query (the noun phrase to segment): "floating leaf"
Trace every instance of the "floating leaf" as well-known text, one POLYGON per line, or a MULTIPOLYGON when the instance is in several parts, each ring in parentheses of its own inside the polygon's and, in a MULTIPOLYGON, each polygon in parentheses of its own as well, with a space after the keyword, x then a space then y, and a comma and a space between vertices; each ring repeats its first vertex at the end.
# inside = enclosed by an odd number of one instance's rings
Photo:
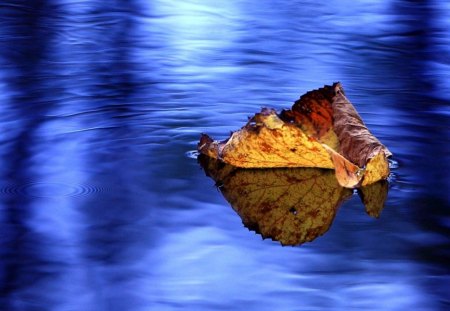
MULTIPOLYGON (((267 238, 279 241, 283 245, 297 245, 311 241, 327 232, 341 203, 352 195, 352 190, 339 185, 332 170, 313 168, 245 169, 237 168, 206 156, 200 156, 199 160, 207 175, 214 179, 222 194, 241 218, 245 226, 267 238)), ((370 215, 377 217, 383 207, 387 192, 387 184, 383 181, 360 189, 362 199, 366 205, 366 209, 370 215)))
POLYGON ((201 153, 237 167, 246 168, 272 168, 309 167, 334 169, 336 178, 341 186, 351 188, 370 184, 388 177, 389 169, 387 158, 393 154, 371 134, 354 108, 345 96, 340 83, 336 83, 331 86, 326 86, 320 89, 309 92, 296 101, 291 110, 284 110, 278 115, 275 110, 265 108, 250 119, 246 125, 238 131, 234 132, 226 141, 218 142, 203 134, 198 145, 198 149, 201 153))

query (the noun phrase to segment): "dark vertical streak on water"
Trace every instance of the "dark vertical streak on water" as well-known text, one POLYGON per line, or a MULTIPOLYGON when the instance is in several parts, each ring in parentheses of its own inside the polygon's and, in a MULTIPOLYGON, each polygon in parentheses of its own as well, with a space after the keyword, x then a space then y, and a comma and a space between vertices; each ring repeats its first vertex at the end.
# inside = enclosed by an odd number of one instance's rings
MULTIPOLYGON (((386 141, 403 167, 398 173, 399 184, 394 186, 396 188, 408 183, 415 184, 409 195, 407 204, 411 209, 408 214, 408 218, 422 228, 423 232, 434 232, 427 237, 412 242, 411 254, 424 262, 434 262, 429 273, 435 277, 423 281, 424 290, 437 289, 436 298, 441 297, 449 284, 447 277, 450 254, 448 250, 446 237, 450 232, 448 223, 450 219, 449 204, 450 200, 447 192, 450 169, 448 160, 449 150, 447 143, 449 130, 449 117, 435 112, 448 109, 448 101, 442 100, 442 91, 434 83, 428 64, 445 56, 438 43, 440 39, 439 27, 434 23, 443 12, 431 1, 412 1, 406 0, 392 2, 392 19, 386 34, 391 36, 394 40, 387 40, 381 36, 371 35, 371 29, 362 30, 367 46, 382 47, 386 52, 381 54, 379 49, 374 49, 363 54, 364 69, 358 72, 362 75, 364 70, 374 74, 374 81, 367 81, 367 85, 375 85, 373 99, 374 103, 382 101, 385 93, 391 93, 390 102, 383 103, 393 109, 392 115, 395 119, 385 131, 390 133, 390 138, 386 141), (400 127, 404 131, 395 131, 400 127)), ((354 62, 362 62, 359 58, 354 62)))
POLYGON ((447 141, 450 128, 448 116, 436 115, 435 110, 449 105, 433 95, 441 92, 429 77, 427 65, 431 63, 436 57, 436 53, 440 53, 440 49, 436 42, 439 34, 432 22, 438 19, 440 13, 438 9, 434 7, 432 1, 423 1, 419 3, 412 1, 395 2, 395 10, 400 18, 398 22, 407 32, 409 36, 398 43, 404 51, 410 52, 403 59, 403 64, 400 68, 406 68, 405 76, 414 77, 413 83, 406 86, 416 95, 405 104, 404 96, 398 96, 398 109, 404 114, 409 114, 414 123, 409 127, 409 131, 414 133, 419 125, 421 134, 418 138, 418 143, 414 153, 421 161, 415 161, 414 172, 416 176, 417 184, 421 185, 422 191, 414 194, 411 198, 409 204, 415 207, 412 217, 421 226, 425 232, 434 232, 433 236, 426 240, 417 241, 414 251, 416 256, 425 262, 434 262, 427 272, 435 277, 424 281, 423 286, 429 290, 436 289, 436 300, 443 296, 450 284, 446 278, 448 273, 448 264, 450 260, 450 253, 445 237, 450 236, 450 228, 447 223, 450 219, 449 202, 449 195, 442 193, 448 184, 450 169, 450 163, 444 159, 449 155, 448 145, 442 142, 447 141), (423 196, 424 191, 428 196, 423 196))
POLYGON ((89 225, 83 233, 83 262, 87 268, 87 281, 92 287, 94 303, 106 310, 123 310, 139 301, 139 293, 125 291, 118 297, 117 291, 130 285, 143 273, 133 267, 145 254, 151 246, 153 237, 148 229, 152 207, 147 202, 136 200, 142 196, 143 187, 136 181, 140 179, 138 168, 143 166, 137 153, 129 146, 139 142, 138 137, 141 133, 131 124, 136 103, 134 99, 137 95, 138 82, 133 73, 138 70, 133 60, 135 23, 130 14, 140 9, 130 1, 125 8, 120 0, 112 3, 100 2, 94 6, 81 18, 91 22, 96 21, 95 30, 88 33, 93 44, 81 52, 92 57, 87 63, 87 72, 89 79, 84 86, 91 99, 85 103, 87 107, 94 106, 98 116, 105 119, 105 124, 111 129, 94 131, 88 142, 95 147, 86 158, 87 165, 93 168, 90 179, 109 185, 109 191, 87 201, 79 208, 85 223, 89 225), (100 48, 103 53, 96 53, 100 48))
MULTIPOLYGON (((45 115, 52 109, 53 103, 49 101, 45 92, 47 82, 41 69, 47 54, 52 48, 54 33, 57 29, 54 20, 56 13, 53 9, 51 1, 18 1, 0 6, 1 25, 0 29, 1 37, 9 39, 1 41, 0 50, 1 64, 7 68, 6 85, 13 95, 3 103, 13 126, 7 128, 6 139, 2 139, 1 144, 5 147, 2 156, 2 184, 19 185, 26 184, 36 173, 31 167, 30 160, 33 156, 34 148, 40 138, 35 133, 45 121, 45 115)), ((1 310, 14 310, 23 308, 20 297, 31 286, 38 286, 48 278, 58 274, 57 259, 46 256, 46 244, 30 224, 33 213, 33 202, 28 196, 13 196, 2 201, 2 211, 7 228, 3 228, 1 258, 8 258, 2 261, 0 280, 1 310)), ((34 310, 34 301, 40 299, 31 295, 25 298, 30 300, 29 310, 34 310)))

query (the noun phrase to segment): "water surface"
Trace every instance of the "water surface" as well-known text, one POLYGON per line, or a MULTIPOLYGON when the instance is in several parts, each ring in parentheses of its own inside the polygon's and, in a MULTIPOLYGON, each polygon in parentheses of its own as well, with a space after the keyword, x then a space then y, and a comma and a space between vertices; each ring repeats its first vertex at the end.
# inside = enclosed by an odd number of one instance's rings
POLYGON ((36 1, 10 1, 0 4, 0 310, 378 310, 444 310, 450 308, 449 285, 450 172, 449 45, 450 7, 442 1, 328 1, 325 5, 312 1, 161 1, 36 1), (377 219, 368 215, 356 194, 340 206, 327 233, 298 247, 284 247, 245 228, 241 219, 196 162, 185 154, 194 149, 202 131, 220 140, 243 125, 260 107, 287 108, 304 92, 340 80, 347 95, 374 134, 394 153, 395 164, 385 207, 377 219))

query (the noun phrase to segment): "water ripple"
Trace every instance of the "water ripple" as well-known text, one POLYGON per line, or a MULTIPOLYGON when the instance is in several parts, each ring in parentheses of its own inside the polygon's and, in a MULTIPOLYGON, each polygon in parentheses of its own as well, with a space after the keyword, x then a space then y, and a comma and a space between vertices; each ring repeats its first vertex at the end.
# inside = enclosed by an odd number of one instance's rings
POLYGON ((199 152, 196 150, 189 150, 191 151, 187 151, 185 154, 186 157, 193 159, 197 159, 198 155, 199 157, 199 152))
POLYGON ((61 182, 30 181, 26 183, 18 185, 8 185, 0 188, 0 196, 19 196, 39 198, 55 198, 72 197, 93 195, 105 192, 106 188, 86 184, 82 185, 74 185, 61 182))

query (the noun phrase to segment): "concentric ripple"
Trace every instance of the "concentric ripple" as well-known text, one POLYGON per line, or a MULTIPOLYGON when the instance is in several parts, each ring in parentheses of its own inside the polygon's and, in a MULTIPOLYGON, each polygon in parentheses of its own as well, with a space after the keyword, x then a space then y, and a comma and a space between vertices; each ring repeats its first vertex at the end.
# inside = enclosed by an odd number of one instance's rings
POLYGON ((57 198, 81 196, 85 196, 100 193, 105 191, 105 188, 89 185, 74 185, 61 182, 53 182, 31 181, 20 185, 9 185, 0 188, 0 195, 7 196, 20 196, 40 198, 57 198))

